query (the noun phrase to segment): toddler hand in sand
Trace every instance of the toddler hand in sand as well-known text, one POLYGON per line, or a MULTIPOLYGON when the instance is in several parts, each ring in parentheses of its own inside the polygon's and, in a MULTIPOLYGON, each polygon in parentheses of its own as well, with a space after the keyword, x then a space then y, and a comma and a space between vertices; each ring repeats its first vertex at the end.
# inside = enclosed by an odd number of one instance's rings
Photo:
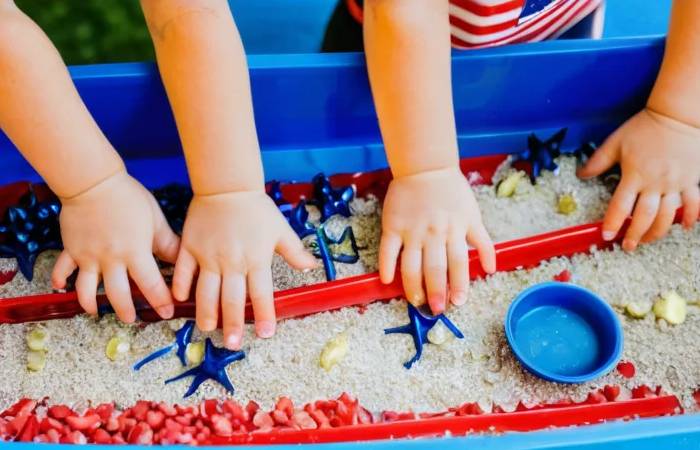
POLYGON ((8 136, 61 200, 62 208, 60 223, 65 250, 57 260, 52 279, 55 288, 64 288, 67 278, 78 267, 79 271, 76 287, 80 304, 89 313, 96 313, 96 290, 101 276, 108 297, 119 317, 126 322, 134 321, 135 315, 127 273, 131 276, 148 300, 164 319, 173 315, 172 299, 153 257, 152 252, 171 262, 176 256, 178 240, 166 223, 152 195, 125 172, 122 160, 102 133, 82 102, 58 53, 40 29, 10 1, 0 1, 0 127, 8 136))
POLYGON ((633 117, 611 136, 579 173, 586 178, 601 173, 619 161, 622 171, 621 181, 612 198, 604 222, 603 234, 606 239, 613 239, 626 217, 634 210, 633 219, 623 242, 623 248, 629 251, 635 249, 639 242, 647 242, 663 236, 669 230, 677 207, 684 206, 683 224, 688 228, 696 222, 700 208, 700 193, 698 186, 700 179, 700 84, 697 77, 700 72, 700 2, 678 1, 673 3, 673 8, 663 63, 645 110, 633 117))
POLYGON ((250 296, 255 316, 255 328, 259 337, 270 338, 275 332, 275 314, 271 268, 273 252, 277 251, 296 269, 309 269, 316 266, 316 259, 305 250, 302 243, 267 194, 261 190, 227 193, 205 196, 195 196, 189 208, 183 231, 182 244, 175 268, 173 283, 173 292, 176 299, 185 301, 189 296, 193 278, 198 266, 199 272, 196 289, 196 317, 198 329, 209 332, 217 327, 219 311, 221 307, 225 346, 231 349, 240 349, 243 331, 246 291, 250 296))
POLYGON ((405 292, 408 300, 415 305, 423 304, 427 300, 432 312, 436 314, 444 312, 448 300, 457 306, 466 303, 469 275, 467 241, 478 249, 482 265, 487 272, 495 272, 495 254, 492 242, 483 225, 477 203, 470 186, 458 167, 424 172, 394 179, 390 185, 385 199, 382 216, 382 235, 380 247, 379 262, 381 281, 389 284, 394 278, 397 258, 402 247, 401 262, 401 273, 405 292), (448 270, 449 274, 449 296, 447 288, 448 270), (422 286, 425 279, 425 292, 422 286))
POLYGON ((170 292, 163 279, 152 253, 165 261, 174 262, 177 253, 179 240, 169 227, 155 199, 146 189, 123 170, 85 191, 71 198, 61 198, 62 208, 60 216, 61 232, 65 249, 58 258, 52 274, 52 283, 56 289, 65 287, 66 280, 75 269, 79 269, 76 288, 80 304, 90 314, 97 314, 96 291, 101 277, 108 298, 116 313, 122 321, 129 323, 135 321, 135 311, 130 290, 129 275, 161 318, 170 319, 174 311, 170 292))
POLYGON ((603 237, 608 240, 614 238, 627 217, 633 213, 632 221, 623 241, 623 248, 628 251, 634 250, 640 242, 649 242, 664 236, 672 224, 677 208, 684 206, 683 225, 687 228, 694 226, 700 211, 700 129, 691 126, 649 110, 644 110, 632 118, 612 135, 579 172, 582 177, 598 176, 617 163, 621 165, 622 177, 612 198, 604 220, 603 237))

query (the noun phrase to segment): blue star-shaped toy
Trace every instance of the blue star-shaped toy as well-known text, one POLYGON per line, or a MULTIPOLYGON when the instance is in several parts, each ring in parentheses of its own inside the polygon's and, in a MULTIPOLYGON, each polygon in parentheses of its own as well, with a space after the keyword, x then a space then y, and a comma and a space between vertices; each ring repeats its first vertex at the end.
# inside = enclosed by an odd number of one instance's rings
POLYGON ((233 362, 241 360, 245 358, 245 353, 242 351, 231 351, 224 348, 219 348, 214 346, 210 338, 207 338, 205 344, 205 354, 202 363, 198 366, 188 370, 177 376, 165 381, 166 384, 188 377, 193 376, 194 380, 185 394, 184 398, 188 397, 195 393, 201 384, 209 379, 215 380, 226 388, 230 393, 234 393, 234 388, 225 370, 227 366, 233 362))
POLYGON ((175 334, 175 342, 152 353, 141 360, 134 365, 133 369, 137 371, 146 364, 169 353, 174 349, 183 366, 187 366, 186 351, 187 346, 191 341, 195 323, 194 321, 188 320, 175 334))
POLYGON ((548 170, 557 173, 559 168, 553 160, 561 154, 561 146, 567 132, 567 128, 563 128, 554 135, 545 141, 541 141, 537 136, 533 134, 528 137, 528 149, 514 156, 516 161, 528 161, 531 165, 531 178, 534 183, 539 176, 542 170, 548 170))
POLYGON ((435 316, 426 315, 420 312, 416 307, 407 302, 409 320, 408 324, 399 327, 384 329, 385 334, 394 334, 398 333, 411 335, 413 339, 416 353, 412 359, 403 364, 409 370, 414 363, 420 359, 422 355, 423 345, 429 342, 427 337, 430 330, 440 321, 451 331, 454 336, 460 339, 464 338, 462 332, 443 314, 435 316))
POLYGON ((285 217, 289 217, 292 211, 292 206, 283 196, 281 189, 281 183, 278 181, 272 181, 269 188, 268 193, 279 209, 285 217))
POLYGON ((288 219, 289 224, 301 240, 302 239, 315 233, 316 229, 308 220, 309 215, 307 210, 305 201, 301 200, 290 212, 288 219))
POLYGON ((354 190, 351 186, 336 188, 332 187, 328 178, 322 174, 317 174, 312 180, 314 195, 313 204, 318 207, 321 213, 321 221, 322 223, 335 214, 339 214, 345 217, 350 217, 351 213, 350 208, 350 203, 354 196, 354 190))
POLYGON ((17 205, 8 208, 0 224, 0 258, 15 258, 19 269, 28 281, 32 281, 34 265, 39 254, 46 250, 59 250, 63 248, 58 220, 60 209, 60 203, 56 200, 39 202, 31 186, 29 192, 22 197, 17 205))
POLYGON ((152 191, 170 226, 179 235, 182 231, 188 208, 193 196, 192 190, 188 187, 181 184, 174 183, 152 191))

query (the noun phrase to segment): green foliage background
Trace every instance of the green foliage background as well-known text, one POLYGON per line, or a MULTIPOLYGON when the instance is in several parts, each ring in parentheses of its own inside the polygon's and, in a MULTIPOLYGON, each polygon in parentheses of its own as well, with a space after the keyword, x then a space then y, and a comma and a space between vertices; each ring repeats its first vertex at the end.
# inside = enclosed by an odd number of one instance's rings
POLYGON ((79 64, 150 60, 155 59, 151 41, 138 0, 15 0, 16 4, 44 30, 59 50, 67 64, 79 64))

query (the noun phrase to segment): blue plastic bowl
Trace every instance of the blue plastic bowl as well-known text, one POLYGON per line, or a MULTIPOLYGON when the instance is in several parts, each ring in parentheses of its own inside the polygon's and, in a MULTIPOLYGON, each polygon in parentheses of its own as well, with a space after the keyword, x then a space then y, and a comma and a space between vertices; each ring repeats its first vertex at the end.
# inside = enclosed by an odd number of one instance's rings
POLYGON ((612 308, 598 296, 587 289, 571 284, 555 282, 547 282, 532 286, 520 293, 510 306, 505 321, 505 331, 507 339, 516 357, 528 371, 546 380, 562 383, 581 383, 600 377, 612 370, 620 358, 623 345, 623 335, 620 323, 612 308))

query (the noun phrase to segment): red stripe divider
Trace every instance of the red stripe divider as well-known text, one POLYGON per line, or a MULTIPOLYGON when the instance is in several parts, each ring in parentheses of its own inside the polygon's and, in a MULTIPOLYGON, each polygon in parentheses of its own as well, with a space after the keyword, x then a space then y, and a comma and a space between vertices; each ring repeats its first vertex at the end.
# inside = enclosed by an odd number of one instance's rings
POLYGON ((594 424, 612 420, 628 420, 636 418, 653 417, 676 414, 681 412, 679 401, 675 396, 662 396, 660 397, 596 404, 543 408, 505 413, 430 418, 312 430, 286 430, 237 434, 226 438, 214 437, 207 444, 215 445, 266 444, 303 444, 365 441, 406 438, 426 438, 448 436, 463 436, 468 434, 484 432, 494 433, 535 431, 552 427, 562 427, 594 424))

